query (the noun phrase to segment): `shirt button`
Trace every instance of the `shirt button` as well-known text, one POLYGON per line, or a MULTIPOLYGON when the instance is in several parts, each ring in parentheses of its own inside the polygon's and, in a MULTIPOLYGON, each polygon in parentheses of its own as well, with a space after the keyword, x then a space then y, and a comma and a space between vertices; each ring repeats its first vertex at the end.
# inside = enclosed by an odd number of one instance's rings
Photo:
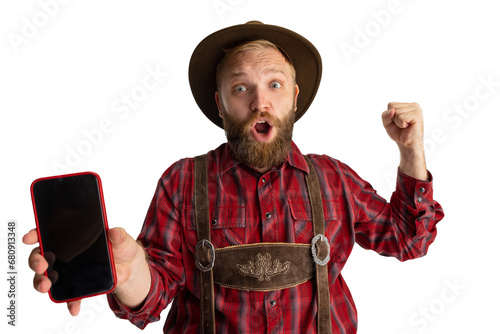
POLYGON ((267 212, 265 215, 266 218, 269 219, 273 216, 272 215, 270 212, 267 212))
POLYGON ((264 178, 262 178, 262 183, 266 183, 268 181, 264 178))
POLYGON ((422 203, 422 198, 420 197, 418 197, 417 200, 418 203, 422 203))
POLYGON ((218 223, 216 219, 213 219, 211 223, 213 226, 217 225, 217 223, 218 223))
POLYGON ((425 191, 425 188, 421 187, 420 189, 419 187, 419 192, 422 193, 426 192, 425 191))
POLYGON ((271 306, 275 306, 276 305, 276 301, 275 300, 271 300, 270 303, 271 306))

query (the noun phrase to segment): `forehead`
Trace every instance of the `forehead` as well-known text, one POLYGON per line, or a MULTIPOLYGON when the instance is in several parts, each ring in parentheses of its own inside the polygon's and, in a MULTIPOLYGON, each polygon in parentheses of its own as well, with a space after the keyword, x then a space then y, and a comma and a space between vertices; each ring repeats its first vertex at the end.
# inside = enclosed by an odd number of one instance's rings
POLYGON ((281 72, 286 75, 291 73, 289 65, 282 54, 278 51, 272 48, 264 48, 266 49, 254 50, 246 50, 237 53, 227 61, 222 72, 223 77, 229 78, 227 76, 233 77, 236 75, 243 75, 252 72, 260 72, 260 74, 281 72))

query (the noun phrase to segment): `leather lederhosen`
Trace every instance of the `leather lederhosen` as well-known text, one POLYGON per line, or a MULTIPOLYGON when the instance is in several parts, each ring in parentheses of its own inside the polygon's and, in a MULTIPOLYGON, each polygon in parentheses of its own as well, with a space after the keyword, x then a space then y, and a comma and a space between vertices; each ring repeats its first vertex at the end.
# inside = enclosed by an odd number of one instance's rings
POLYGON ((305 156, 310 171, 306 178, 312 212, 313 226, 313 238, 310 244, 282 243, 262 243, 233 246, 215 249, 210 241, 210 230, 208 184, 206 155, 195 157, 195 199, 196 225, 198 240, 195 253, 195 262, 201 273, 200 307, 201 311, 201 333, 215 333, 214 282, 224 287, 252 291, 270 291, 293 287, 303 283, 310 279, 316 278, 318 310, 317 327, 319 333, 332 333, 327 263, 330 261, 328 239, 324 236, 325 224, 321 193, 316 172, 309 158, 305 156))

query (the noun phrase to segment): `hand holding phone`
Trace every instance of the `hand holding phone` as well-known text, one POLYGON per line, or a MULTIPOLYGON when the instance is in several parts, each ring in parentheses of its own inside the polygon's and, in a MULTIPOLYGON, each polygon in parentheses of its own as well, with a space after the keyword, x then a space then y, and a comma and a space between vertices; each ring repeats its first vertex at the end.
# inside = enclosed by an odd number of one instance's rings
MULTIPOLYGON (((151 285, 151 278, 149 269, 144 250, 123 228, 116 227, 108 230, 108 237, 112 246, 117 278, 117 284, 114 292, 118 297, 121 303, 131 309, 134 309, 141 305, 149 293, 151 285)), ((47 293, 51 286, 51 282, 45 273, 49 265, 47 260, 41 255, 40 248, 36 246, 33 250, 28 260, 30 268, 35 272, 33 283, 35 290, 43 293, 47 293)), ((32 245, 38 243, 37 229, 33 229, 23 236, 23 242, 28 245, 32 245)), ((74 300, 67 303, 70 314, 74 316, 78 315, 80 308, 81 300, 74 300)))
MULTIPOLYGON (((146 257, 146 251, 122 228, 116 227, 107 231, 107 235, 111 249, 111 261, 114 265, 111 270, 116 277, 115 281, 116 285, 113 291, 115 293, 122 304, 132 309, 139 307, 143 302, 149 293, 151 285, 151 279, 149 267, 146 257)), ((52 287, 52 283, 48 275, 49 263, 54 263, 54 258, 49 251, 42 252, 45 242, 41 239, 39 247, 34 248, 28 260, 30 268, 35 272, 33 284, 35 289, 43 294, 51 291, 52 287)), ((34 229, 28 232, 22 239, 25 244, 32 245, 39 242, 39 232, 40 222, 37 222, 38 229, 34 229)), ((79 312, 81 303, 79 298, 67 299, 69 312, 75 317, 79 312)), ((69 259, 75 257, 76 253, 80 253, 79 248, 70 244, 68 254, 63 255, 64 258, 69 259)), ((103 214, 105 219, 104 206, 102 202, 103 214)), ((100 191, 101 197, 102 199, 102 191, 100 191)))
MULTIPOLYGON (((111 247, 107 237, 107 223, 100 180, 97 174, 86 172, 38 179, 33 182, 31 190, 37 228, 37 239, 40 244, 40 248, 33 251, 32 256, 36 257, 37 253, 46 260, 47 266, 44 275, 50 279, 49 296, 55 302, 67 302, 113 291, 116 285, 116 275, 111 247)), ((35 281, 44 282, 43 278, 35 276, 35 281)), ((40 268, 33 268, 38 274, 40 268)), ((32 266, 37 267, 38 263, 34 262, 32 266)), ((30 242, 34 239, 31 235, 30 242)))

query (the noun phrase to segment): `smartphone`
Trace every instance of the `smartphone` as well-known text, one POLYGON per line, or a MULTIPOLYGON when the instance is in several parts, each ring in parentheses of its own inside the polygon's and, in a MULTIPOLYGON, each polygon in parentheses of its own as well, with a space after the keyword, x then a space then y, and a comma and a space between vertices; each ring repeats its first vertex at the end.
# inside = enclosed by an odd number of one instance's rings
POLYGON ((111 246, 107 236, 108 228, 100 177, 96 173, 90 172, 78 173, 40 178, 34 181, 31 186, 31 194, 41 254, 45 257, 49 264, 48 270, 44 274, 53 282, 49 292, 50 299, 56 302, 66 302, 111 292, 116 287, 116 276, 111 246))

